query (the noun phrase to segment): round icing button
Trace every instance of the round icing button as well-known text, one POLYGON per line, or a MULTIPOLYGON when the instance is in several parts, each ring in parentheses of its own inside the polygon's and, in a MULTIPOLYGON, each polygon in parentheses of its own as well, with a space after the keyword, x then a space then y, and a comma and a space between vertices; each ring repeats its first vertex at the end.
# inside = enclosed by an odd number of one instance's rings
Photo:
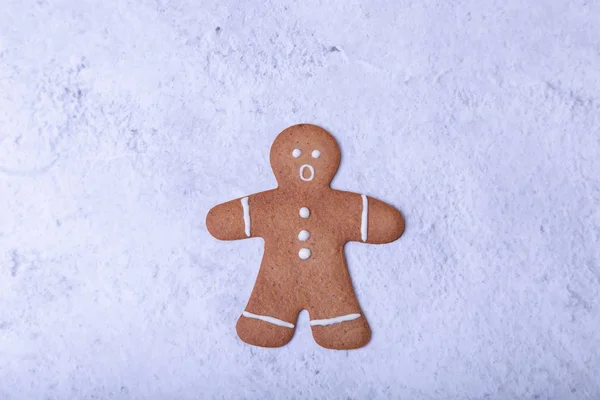
POLYGON ((311 253, 310 249, 306 248, 301 248, 298 254, 300 259, 304 260, 308 259, 311 255, 311 253))
POLYGON ((310 210, 306 207, 301 207, 299 213, 301 218, 308 218, 310 215, 310 210))
POLYGON ((309 239, 310 237, 310 233, 306 230, 301 230, 298 235, 298 239, 301 241, 305 241, 309 239))

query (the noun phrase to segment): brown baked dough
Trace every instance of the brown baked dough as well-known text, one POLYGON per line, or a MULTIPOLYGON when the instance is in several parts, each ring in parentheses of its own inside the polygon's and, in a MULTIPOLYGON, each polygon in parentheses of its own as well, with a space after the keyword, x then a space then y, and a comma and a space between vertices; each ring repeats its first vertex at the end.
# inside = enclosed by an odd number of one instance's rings
POLYGON ((285 345, 292 338, 298 313, 304 308, 309 312, 313 337, 320 346, 333 349, 354 349, 366 345, 370 339, 370 329, 356 298, 344 257, 344 245, 348 240, 376 244, 391 242, 399 238, 404 231, 405 223, 400 212, 388 204, 364 195, 331 189, 329 185, 337 171, 340 161, 340 150, 334 138, 322 128, 307 123, 286 128, 275 140, 270 151, 271 166, 278 183, 278 188, 220 204, 209 210, 206 221, 208 230, 216 239, 233 240, 257 237, 264 238, 264 257, 249 301, 237 324, 237 333, 244 342, 261 347, 277 347, 285 345))

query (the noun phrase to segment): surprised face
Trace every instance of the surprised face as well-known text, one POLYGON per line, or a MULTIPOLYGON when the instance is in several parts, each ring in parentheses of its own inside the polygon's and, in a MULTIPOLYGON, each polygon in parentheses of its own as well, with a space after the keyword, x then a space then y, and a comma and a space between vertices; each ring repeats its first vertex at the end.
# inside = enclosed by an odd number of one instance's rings
POLYGON ((314 186, 328 186, 336 173, 340 162, 340 153, 339 148, 334 138, 322 128, 308 124, 300 124, 288 128, 279 134, 272 145, 270 156, 272 169, 280 186, 299 186, 308 189, 314 186))

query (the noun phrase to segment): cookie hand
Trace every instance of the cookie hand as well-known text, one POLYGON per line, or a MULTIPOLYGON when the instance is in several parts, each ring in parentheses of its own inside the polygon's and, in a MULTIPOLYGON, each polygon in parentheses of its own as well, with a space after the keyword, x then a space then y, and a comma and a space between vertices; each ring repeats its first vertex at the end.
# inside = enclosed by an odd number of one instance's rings
MULTIPOLYGON (((384 202, 365 195, 360 195, 360 217, 349 218, 353 223, 352 233, 349 240, 373 244, 379 244, 392 242, 398 239, 404 231, 405 223, 403 216, 396 208, 384 202)), ((356 211, 356 206, 351 208, 356 211)))
POLYGON ((405 221, 401 213, 395 207, 381 201, 367 196, 368 202, 368 216, 367 237, 363 242, 376 244, 392 242, 396 240, 403 234, 405 227, 405 221))
POLYGON ((206 220, 206 226, 211 235, 220 240, 235 240, 253 237, 250 214, 250 202, 248 197, 234 200, 216 206, 211 209, 207 215, 206 220))

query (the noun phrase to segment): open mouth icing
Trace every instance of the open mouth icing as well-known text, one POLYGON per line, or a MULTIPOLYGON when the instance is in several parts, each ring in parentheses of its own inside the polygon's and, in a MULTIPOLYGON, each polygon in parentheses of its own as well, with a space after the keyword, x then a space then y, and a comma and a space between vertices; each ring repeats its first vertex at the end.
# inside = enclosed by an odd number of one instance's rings
POLYGON ((315 171, 314 173, 314 169, 311 165, 307 164, 305 164, 300 167, 299 173, 301 180, 306 181, 312 181, 314 177, 315 171), (305 177, 304 174, 305 170, 309 169, 310 175, 307 177, 305 177))

